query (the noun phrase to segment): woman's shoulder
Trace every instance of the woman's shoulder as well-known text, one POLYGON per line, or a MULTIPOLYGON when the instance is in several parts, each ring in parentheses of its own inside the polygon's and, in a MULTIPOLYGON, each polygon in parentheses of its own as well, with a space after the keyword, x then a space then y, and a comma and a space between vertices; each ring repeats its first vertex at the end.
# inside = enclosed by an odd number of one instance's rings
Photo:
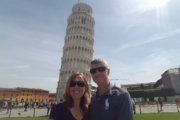
POLYGON ((66 103, 64 101, 63 103, 59 103, 53 106, 54 111, 55 109, 58 110, 62 110, 66 107, 66 103))
POLYGON ((65 102, 57 104, 52 108, 50 115, 50 118, 56 120, 71 120, 72 115, 71 114, 67 106, 67 103, 65 102))
POLYGON ((60 118, 63 118, 63 114, 65 106, 65 103, 61 103, 54 105, 51 110, 50 117, 48 118, 56 120, 60 119, 61 120, 60 118))

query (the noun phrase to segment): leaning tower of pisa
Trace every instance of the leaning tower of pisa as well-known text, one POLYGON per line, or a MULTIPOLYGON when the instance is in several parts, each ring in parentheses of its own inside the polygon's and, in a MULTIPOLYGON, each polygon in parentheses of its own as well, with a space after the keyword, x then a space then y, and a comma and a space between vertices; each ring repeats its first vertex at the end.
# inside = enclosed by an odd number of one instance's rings
POLYGON ((66 35, 64 39, 63 55, 61 61, 61 66, 59 74, 59 79, 57 89, 57 101, 63 101, 63 95, 65 91, 65 86, 69 76, 73 73, 78 71, 83 73, 86 77, 90 86, 91 82, 91 77, 89 72, 90 66, 89 66, 93 56, 94 32, 94 28, 95 22, 92 16, 92 8, 88 5, 84 3, 78 3, 73 6, 71 15, 69 17, 67 21, 68 23, 66 31, 66 35))

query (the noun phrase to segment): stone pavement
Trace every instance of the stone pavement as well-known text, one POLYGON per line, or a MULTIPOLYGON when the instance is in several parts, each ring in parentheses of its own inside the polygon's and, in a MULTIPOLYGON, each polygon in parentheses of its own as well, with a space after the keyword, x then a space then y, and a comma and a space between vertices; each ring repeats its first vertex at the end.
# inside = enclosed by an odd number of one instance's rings
MULTIPOLYGON (((160 111, 160 107, 159 109, 160 106, 159 105, 157 109, 157 105, 143 105, 145 106, 141 106, 141 113, 158 113, 158 108, 160 111)), ((164 104, 162 108, 164 110, 161 112, 178 112, 178 110, 176 104, 164 104)), ((140 107, 136 105, 136 113, 139 114, 140 114, 140 107)), ((179 109, 180 111, 180 108, 179 109)))
MULTIPOLYGON (((12 109, 11 114, 10 118, 11 117, 33 117, 34 109, 27 109, 27 110, 25 113, 23 108, 20 109, 12 109), (19 113, 21 114, 18 114, 19 113)), ((146 106, 141 106, 141 111, 142 115, 144 113, 158 113, 157 105, 144 105, 146 106)), ((161 112, 178 112, 177 106, 174 104, 164 104, 163 107, 163 111, 161 112)), ((42 116, 46 116, 47 114, 47 109, 45 108, 41 108, 43 109, 35 109, 35 117, 42 116)), ((6 114, 6 111, 0 111, 0 118, 7 117, 9 117, 9 114, 6 114)), ((136 106, 136 113, 139 114, 140 114, 140 108, 137 104, 136 106)), ((179 109, 180 111, 180 108, 179 109)))
MULTIPOLYGON (((24 111, 23 107, 22 109, 12 109, 10 117, 33 117, 34 109, 27 109, 27 111, 24 111)), ((46 116, 47 114, 47 109, 45 108, 41 108, 43 109, 35 109, 35 117, 42 116, 46 116)), ((9 117, 9 114, 6 114, 7 110, 3 110, 5 111, 1 111, 0 114, 0 118, 9 117)), ((10 111, 9 112, 10 114, 10 111)))

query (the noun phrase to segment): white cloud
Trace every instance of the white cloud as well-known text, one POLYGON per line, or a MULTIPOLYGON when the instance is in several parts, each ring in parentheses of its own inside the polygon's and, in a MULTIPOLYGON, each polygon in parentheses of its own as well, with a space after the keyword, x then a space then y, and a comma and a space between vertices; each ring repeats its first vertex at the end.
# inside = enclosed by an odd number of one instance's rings
POLYGON ((48 45, 53 47, 54 48, 58 49, 62 49, 62 44, 60 44, 56 42, 55 42, 52 40, 44 40, 43 43, 44 45, 48 45))
MULTIPOLYGON (((123 1, 115 0, 114 5, 115 7, 116 5, 115 9, 118 11, 118 10, 120 11, 124 10, 122 11, 126 13, 124 14, 129 14, 140 13, 145 12, 150 10, 160 8, 158 7, 163 7, 163 5, 164 5, 168 2, 170 1, 168 0, 157 0, 159 1, 155 0, 138 0, 134 1, 130 0, 123 1)), ((121 12, 120 12, 121 14, 123 13, 121 12)))
POLYGON ((171 31, 164 33, 151 35, 153 36, 151 37, 146 40, 140 40, 126 43, 120 46, 120 49, 124 49, 132 47, 134 47, 149 43, 154 41, 161 40, 168 37, 174 36, 178 34, 180 34, 180 28, 173 31, 171 31))
POLYGON ((148 82, 152 82, 157 80, 161 78, 161 74, 168 69, 177 67, 179 65, 179 61, 180 55, 179 53, 180 49, 176 50, 170 50, 166 51, 162 50, 157 51, 151 54, 146 56, 145 58, 141 58, 138 62, 131 64, 133 63, 122 62, 119 60, 111 59, 107 58, 107 60, 109 64, 111 70, 109 78, 114 79, 130 79, 128 80, 112 81, 112 82, 117 84, 118 85, 122 84, 137 83, 148 82))
POLYGON ((5 78, 12 78, 13 77, 15 78, 19 75, 15 74, 1 74, 0 77, 5 78))
POLYGON ((20 66, 16 66, 15 68, 22 69, 30 68, 30 65, 18 65, 20 66))
POLYGON ((0 67, 0 69, 26 69, 32 67, 29 65, 19 65, 17 66, 12 67, 14 66, 12 66, 0 67))

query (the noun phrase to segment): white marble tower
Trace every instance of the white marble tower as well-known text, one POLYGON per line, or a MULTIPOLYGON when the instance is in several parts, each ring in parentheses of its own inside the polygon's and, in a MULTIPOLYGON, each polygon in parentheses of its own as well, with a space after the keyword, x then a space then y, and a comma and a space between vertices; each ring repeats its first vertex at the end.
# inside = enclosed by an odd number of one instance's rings
POLYGON ((59 76, 59 80, 57 88, 57 101, 63 101, 63 95, 65 91, 65 86, 69 76, 73 73, 78 71, 83 73, 86 77, 88 81, 89 85, 91 85, 91 76, 89 72, 90 67, 90 63, 92 59, 94 50, 93 51, 94 37, 94 28, 95 22, 92 16, 92 8, 88 5, 84 3, 78 3, 74 5, 72 9, 72 13, 69 17, 67 22, 68 22, 65 39, 63 50, 63 55, 61 61, 61 66, 59 76))

